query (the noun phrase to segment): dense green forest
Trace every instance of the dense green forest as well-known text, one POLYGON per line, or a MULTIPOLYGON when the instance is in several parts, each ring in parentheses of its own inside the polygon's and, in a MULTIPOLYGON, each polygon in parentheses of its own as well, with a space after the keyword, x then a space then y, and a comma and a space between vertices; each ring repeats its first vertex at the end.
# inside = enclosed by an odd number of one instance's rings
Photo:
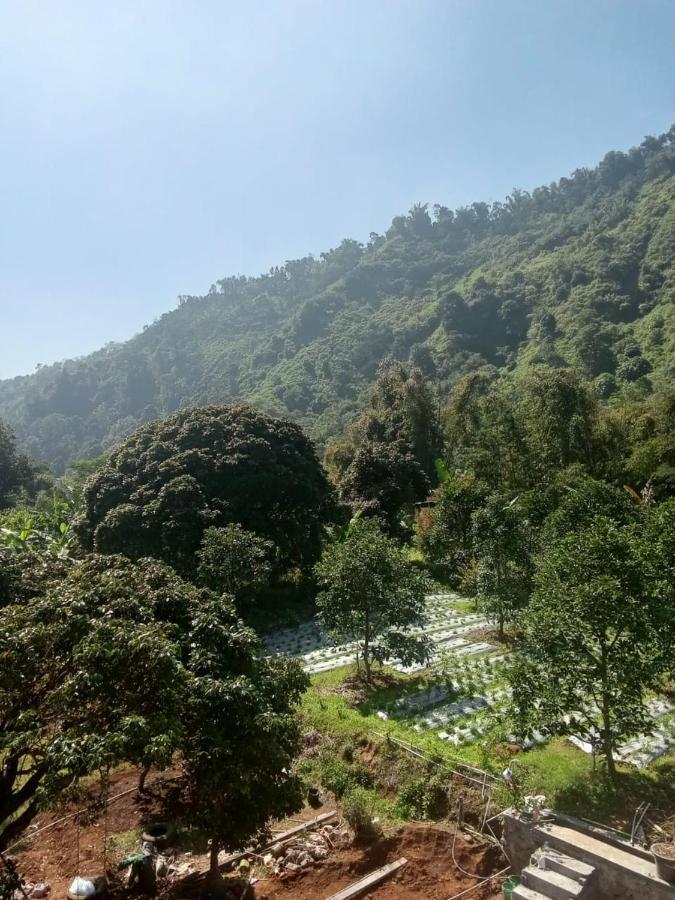
POLYGON ((87 357, 39 368, 34 374, 0 382, 0 417, 14 427, 20 447, 62 472, 73 459, 98 457, 140 424, 187 406, 246 400, 267 411, 297 420, 320 445, 340 433, 365 402, 378 366, 385 357, 415 364, 444 395, 465 374, 487 366, 516 373, 536 363, 574 368, 593 381, 602 400, 643 398, 673 378, 675 354, 674 268, 675 221, 675 127, 665 135, 650 137, 627 153, 610 151, 595 169, 583 169, 531 193, 515 190, 503 203, 478 203, 453 211, 442 206, 415 205, 408 215, 396 217, 384 235, 372 233, 367 246, 349 239, 327 253, 286 263, 259 277, 230 277, 217 282, 206 296, 181 296, 178 306, 126 343, 112 344, 87 357))

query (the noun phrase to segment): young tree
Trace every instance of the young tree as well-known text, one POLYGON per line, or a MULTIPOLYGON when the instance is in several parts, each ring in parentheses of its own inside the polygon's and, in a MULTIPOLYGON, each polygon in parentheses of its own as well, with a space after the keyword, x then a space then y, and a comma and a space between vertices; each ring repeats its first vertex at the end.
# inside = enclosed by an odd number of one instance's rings
POLYGON ((426 521, 419 518, 417 528, 418 542, 426 556, 432 562, 446 566, 450 575, 457 576, 470 561, 473 551, 472 515, 484 501, 487 489, 470 473, 452 474, 448 476, 434 494, 435 504, 429 511, 426 521))
POLYGON ((477 603, 486 615, 498 623, 500 639, 504 637, 504 627, 527 602, 531 587, 531 568, 529 527, 518 498, 511 501, 507 495, 498 492, 490 495, 483 506, 475 511, 472 518, 474 552, 477 562, 477 603))
POLYGON ((232 524, 222 528, 209 527, 204 533, 201 549, 198 553, 198 565, 197 572, 200 582, 210 589, 220 593, 227 593, 235 597, 239 609, 250 601, 256 590, 268 584, 272 573, 275 545, 236 524, 232 524))
POLYGON ((649 730, 650 722, 645 703, 645 691, 655 686, 669 659, 665 635, 672 630, 673 603, 664 617, 662 599, 644 563, 643 537, 637 526, 623 526, 600 516, 588 527, 564 538, 544 553, 539 564, 533 598, 520 620, 524 638, 511 673, 514 709, 522 731, 526 733, 536 726, 548 733, 582 735, 605 756, 610 777, 616 779, 615 755, 618 745, 629 736, 649 730))
POLYGON ((409 563, 405 550, 382 531, 382 523, 375 519, 355 519, 343 540, 329 545, 314 570, 323 587, 317 598, 318 615, 324 627, 341 640, 356 639, 359 657, 363 660, 366 680, 371 682, 371 666, 373 659, 382 662, 395 657, 407 664, 426 661, 429 654, 429 645, 425 638, 410 636, 409 629, 423 623, 425 599, 425 577, 409 563))
POLYGON ((219 882, 218 855, 220 849, 236 850, 247 845, 251 838, 268 836, 268 820, 289 815, 302 807, 301 783, 292 773, 293 760, 300 750, 300 728, 295 708, 309 681, 297 662, 283 659, 269 661, 260 657, 255 633, 241 624, 231 607, 212 594, 209 600, 204 597, 193 614, 188 641, 193 650, 188 665, 190 674, 189 695, 184 711, 185 731, 180 753, 191 796, 186 817, 211 837, 210 865, 212 882, 219 882))

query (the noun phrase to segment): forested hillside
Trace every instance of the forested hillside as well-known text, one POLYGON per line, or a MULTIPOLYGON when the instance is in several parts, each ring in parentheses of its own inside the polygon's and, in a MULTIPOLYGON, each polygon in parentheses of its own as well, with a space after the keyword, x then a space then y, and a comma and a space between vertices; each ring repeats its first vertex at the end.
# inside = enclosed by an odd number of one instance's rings
POLYGON ((396 217, 384 235, 372 234, 367 246, 349 239, 328 253, 289 262, 257 278, 233 277, 218 281, 205 297, 181 297, 179 305, 128 342, 109 346, 87 357, 40 368, 35 374, 0 382, 0 417, 12 425, 23 448, 61 472, 73 459, 97 457, 138 425, 187 405, 246 399, 268 411, 298 420, 319 443, 337 435, 363 404, 380 362, 387 356, 414 363, 445 393, 461 376, 486 365, 517 371, 535 363, 573 367, 595 382, 600 397, 609 402, 626 395, 646 396, 675 376, 675 125, 666 135, 651 137, 628 152, 609 152, 595 170, 583 169, 530 193, 516 190, 502 203, 478 203, 453 211, 441 206, 415 206, 408 215, 396 217))

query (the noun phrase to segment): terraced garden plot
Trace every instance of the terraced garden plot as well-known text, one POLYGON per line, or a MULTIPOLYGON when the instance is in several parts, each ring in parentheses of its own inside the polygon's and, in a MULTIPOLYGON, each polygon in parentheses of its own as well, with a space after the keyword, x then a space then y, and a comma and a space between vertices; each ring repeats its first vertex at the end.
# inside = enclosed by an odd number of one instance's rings
MULTIPOLYGON (((424 627, 410 633, 428 636, 434 645, 430 661, 425 665, 404 666, 393 659, 388 666, 404 676, 422 675, 425 670, 437 682, 423 690, 398 697, 372 713, 381 721, 392 720, 409 732, 410 739, 423 734, 458 748, 467 747, 481 740, 497 718, 505 714, 509 701, 509 692, 503 678, 503 663, 507 656, 485 641, 471 639, 468 634, 488 624, 481 614, 466 612, 465 601, 456 594, 445 593, 427 596, 427 620, 424 627)), ((308 674, 316 675, 352 665, 356 658, 356 644, 352 642, 337 644, 323 632, 315 620, 295 628, 276 632, 267 637, 266 646, 270 655, 284 655, 300 659, 308 674)), ((652 734, 633 738, 620 749, 618 756, 624 761, 642 768, 675 746, 675 707, 667 701, 654 698, 650 710, 655 724, 652 734)), ((544 734, 536 732, 524 744, 526 749, 548 742, 544 734)), ((580 749, 590 753, 590 744, 573 737, 570 741, 580 749)))
MULTIPOLYGON (((479 614, 460 612, 455 605, 463 599, 454 594, 432 594, 427 597, 427 620, 423 628, 411 630, 411 635, 425 635, 433 641, 434 649, 430 665, 435 666, 448 654, 458 656, 486 653, 495 648, 484 642, 474 642, 464 639, 463 635, 487 624, 486 619, 479 614)), ((353 663, 356 658, 356 644, 352 642, 338 644, 323 632, 316 620, 292 629, 287 629, 273 633, 266 638, 266 648, 270 655, 281 655, 301 659, 305 670, 310 674, 318 674, 353 663)), ((408 674, 425 669, 428 665, 404 666, 393 659, 391 665, 400 672, 408 674)))

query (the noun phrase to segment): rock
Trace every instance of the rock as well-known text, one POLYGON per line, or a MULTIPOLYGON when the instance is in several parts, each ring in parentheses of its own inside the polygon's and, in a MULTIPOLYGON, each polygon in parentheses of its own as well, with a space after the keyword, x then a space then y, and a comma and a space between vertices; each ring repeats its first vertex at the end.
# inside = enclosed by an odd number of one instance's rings
POLYGON ((160 855, 156 858, 155 863, 155 872, 158 877, 162 878, 167 876, 169 868, 166 858, 160 855))
POLYGON ((276 843, 271 847, 270 851, 273 857, 277 858, 281 857, 284 853, 284 846, 280 843, 276 843))
POLYGON ((328 855, 328 851, 324 848, 319 846, 314 846, 309 850, 314 860, 321 860, 326 859, 328 855))
POLYGON ((268 868, 273 868, 275 863, 275 858, 272 853, 266 853, 263 858, 263 864, 268 868))
POLYGON ((290 862, 285 865, 286 872, 292 875, 297 875, 301 871, 301 867, 297 864, 292 862, 290 862))
POLYGON ((298 865, 305 868, 313 864, 313 857, 308 852, 304 852, 299 855, 298 860, 298 865))

